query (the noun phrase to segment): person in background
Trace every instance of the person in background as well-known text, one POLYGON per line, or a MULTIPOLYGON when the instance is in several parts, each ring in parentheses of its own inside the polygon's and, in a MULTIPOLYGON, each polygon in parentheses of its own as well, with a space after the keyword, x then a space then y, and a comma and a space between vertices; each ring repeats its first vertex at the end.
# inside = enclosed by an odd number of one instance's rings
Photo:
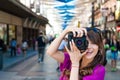
POLYGON ((108 39, 104 38, 103 41, 105 52, 109 49, 109 46, 110 48, 108 41, 109 43, 108 39))
POLYGON ((23 40, 22 44, 22 48, 23 56, 25 57, 27 52, 28 46, 28 44, 26 40, 23 40))
POLYGON ((68 38, 67 37, 63 38, 63 39, 58 49, 59 51, 63 51, 63 52, 67 50, 65 50, 65 46, 66 46, 68 42, 68 38))
POLYGON ((21 53, 21 47, 18 43, 17 45, 17 54, 20 55, 21 53))
POLYGON ((118 51, 120 47, 119 41, 118 43, 115 33, 114 35, 113 33, 112 38, 110 42, 111 56, 111 68, 112 66, 111 71, 117 71, 117 67, 116 69, 117 63, 118 51))
POLYGON ((104 37, 103 39, 103 43, 105 51, 105 56, 103 57, 105 57, 104 61, 105 59, 104 63, 105 61, 104 65, 106 65, 108 61, 106 60, 109 58, 108 53, 109 48, 110 50, 109 44, 109 40, 108 39, 104 37))
POLYGON ((60 62, 60 69, 61 73, 60 78, 59 80, 104 80, 105 74, 105 68, 103 64, 104 62, 104 54, 105 56, 103 41, 102 37, 101 32, 99 29, 95 28, 83 28, 71 27, 67 27, 61 34, 58 38, 55 39, 47 49, 46 53, 50 55, 53 58, 59 62, 60 62), (65 36, 66 35, 72 31, 74 36, 75 37, 82 37, 84 33, 85 33, 87 41, 88 41, 88 48, 83 52, 77 48, 75 42, 73 41, 74 40, 70 41, 70 51, 67 47, 67 46, 65 47, 67 51, 68 52, 59 51, 58 48, 59 47, 62 40, 65 36), (77 34, 79 35, 75 35, 75 32, 79 33, 77 34))
POLYGON ((3 68, 3 55, 5 48, 4 50, 5 46, 3 39, 2 40, 0 35, 0 70, 4 69, 3 68))
MULTIPOLYGON (((60 51, 66 52, 65 46, 67 45, 68 41, 68 39, 66 35, 65 38, 64 37, 58 49, 60 51)), ((59 64, 58 62, 58 66, 56 70, 59 71, 59 64)))
POLYGON ((35 50, 35 44, 36 40, 37 39, 33 38, 32 42, 33 46, 32 44, 33 50, 35 50))
POLYGON ((36 40, 36 45, 38 52, 38 62, 43 62, 44 58, 44 52, 46 43, 45 40, 46 40, 44 36, 42 31, 40 31, 39 34, 38 38, 36 40))
POLYGON ((16 56, 16 50, 17 42, 13 37, 12 40, 10 42, 11 56, 16 56))
POLYGON ((4 42, 1 38, 0 36, 0 50, 3 51, 4 49, 4 42))
POLYGON ((0 49, 2 52, 6 51, 6 46, 3 39, 2 40, 0 35, 0 49))

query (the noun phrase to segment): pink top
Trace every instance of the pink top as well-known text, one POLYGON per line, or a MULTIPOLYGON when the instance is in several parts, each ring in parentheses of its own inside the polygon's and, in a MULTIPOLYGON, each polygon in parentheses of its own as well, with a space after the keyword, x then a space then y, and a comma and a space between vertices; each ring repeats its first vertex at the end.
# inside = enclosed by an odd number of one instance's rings
MULTIPOLYGON (((83 80, 104 80, 105 74, 105 67, 101 65, 97 65, 93 70, 93 73, 90 75, 85 76, 84 75, 83 80)), ((70 58, 68 54, 68 53, 65 52, 64 54, 65 58, 63 63, 60 64, 60 69, 61 73, 62 73, 64 69, 66 69, 70 70, 71 69, 71 65, 70 58)), ((61 74, 60 78, 59 80, 67 80, 69 79, 65 76, 61 74)))

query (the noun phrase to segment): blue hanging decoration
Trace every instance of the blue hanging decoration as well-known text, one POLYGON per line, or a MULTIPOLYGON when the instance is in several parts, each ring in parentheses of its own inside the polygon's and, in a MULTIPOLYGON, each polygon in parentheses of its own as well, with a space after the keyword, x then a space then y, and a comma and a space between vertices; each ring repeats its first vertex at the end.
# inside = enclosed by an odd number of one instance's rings
POLYGON ((64 21, 65 24, 67 24, 67 21, 64 21))
POLYGON ((63 25, 62 23, 62 28, 63 30, 69 25, 65 23, 63 25))
POLYGON ((62 5, 64 6, 59 6, 55 7, 56 9, 61 10, 70 10, 75 8, 75 6, 73 5, 62 5))
POLYGON ((75 14, 75 13, 67 11, 67 10, 63 11, 58 13, 61 14, 72 14, 70 15, 74 14, 75 14))
POLYGON ((55 0, 60 2, 67 3, 72 1, 74 0, 55 0))
POLYGON ((70 20, 75 16, 70 15, 66 15, 61 17, 63 18, 62 19, 66 20, 70 20))
POLYGON ((65 3, 64 5, 53 7, 60 11, 60 12, 57 13, 61 14, 65 16, 61 16, 62 20, 63 20, 63 24, 61 25, 63 30, 67 27, 69 23, 72 19, 73 18, 75 13, 67 11, 70 10, 71 10, 75 8, 75 5, 71 5, 65 4, 72 1, 75 1, 73 0, 55 0, 58 1, 65 3))
POLYGON ((62 16, 63 20, 65 20, 62 25, 62 26, 63 31, 68 25, 70 20, 71 20, 73 16, 67 15, 66 16, 62 16))
POLYGON ((64 22, 70 23, 71 21, 72 20, 65 19, 67 20, 63 19, 61 20, 64 22))
POLYGON ((65 20, 69 21, 73 18, 71 17, 64 17, 63 20, 65 20))

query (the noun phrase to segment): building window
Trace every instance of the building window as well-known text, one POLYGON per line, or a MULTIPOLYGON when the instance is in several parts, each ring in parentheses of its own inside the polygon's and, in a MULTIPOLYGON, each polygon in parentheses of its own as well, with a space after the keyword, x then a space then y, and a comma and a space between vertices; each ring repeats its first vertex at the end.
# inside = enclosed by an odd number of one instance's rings
POLYGON ((13 38, 17 39, 16 38, 16 29, 15 25, 9 25, 9 41, 13 38))
POLYGON ((0 22, 0 38, 4 40, 3 41, 5 42, 6 45, 7 41, 7 25, 5 24, 1 24, 0 22))

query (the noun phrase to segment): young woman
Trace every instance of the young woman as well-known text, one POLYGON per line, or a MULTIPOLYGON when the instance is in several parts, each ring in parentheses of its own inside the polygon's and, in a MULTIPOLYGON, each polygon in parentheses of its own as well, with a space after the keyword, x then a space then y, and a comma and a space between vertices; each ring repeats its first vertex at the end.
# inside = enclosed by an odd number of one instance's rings
POLYGON ((99 30, 96 28, 83 28, 67 27, 61 34, 61 35, 52 42, 47 51, 48 54, 55 59, 60 62, 60 65, 61 75, 59 80, 104 80, 105 74, 105 67, 103 66, 104 62, 104 48, 102 36, 100 30, 99 30), (58 51, 58 48, 61 42, 65 35, 72 31, 75 38, 76 37, 82 37, 84 32, 87 38, 88 43, 88 47, 82 54, 81 52, 76 46, 73 40, 70 43, 70 50, 66 47, 67 52, 58 51), (76 31, 79 34, 75 35, 76 31))
POLYGON ((118 43, 117 38, 115 34, 111 36, 113 37, 112 38, 110 43, 111 53, 111 68, 112 66, 111 71, 117 71, 117 67, 116 69, 117 63, 118 51, 120 47, 119 42, 118 43))

